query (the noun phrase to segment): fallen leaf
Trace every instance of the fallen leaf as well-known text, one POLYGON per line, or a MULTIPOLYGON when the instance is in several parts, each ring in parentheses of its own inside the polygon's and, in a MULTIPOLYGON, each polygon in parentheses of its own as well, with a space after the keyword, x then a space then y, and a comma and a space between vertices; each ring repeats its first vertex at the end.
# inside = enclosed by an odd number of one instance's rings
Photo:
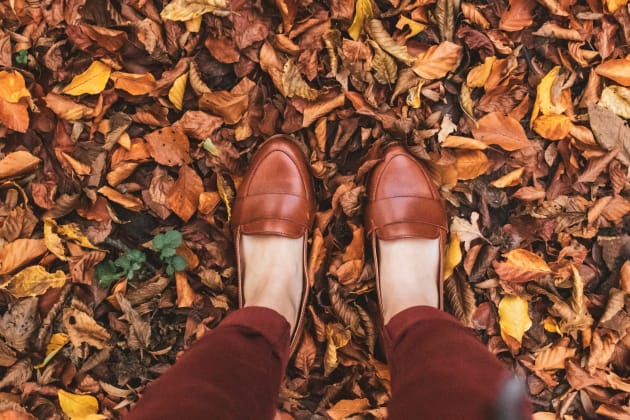
POLYGON ((442 147, 453 148, 458 148, 474 150, 483 150, 487 149, 488 145, 481 141, 474 139, 460 136, 448 135, 444 141, 441 145, 442 147))
POLYGON ((506 261, 502 262, 494 261, 493 266, 498 276, 504 281, 521 282, 525 282, 538 279, 551 273, 551 269, 543 259, 537 255, 523 249, 516 249, 504 254, 506 261))
POLYGON ((455 70, 459 64, 462 56, 463 48, 458 45, 448 41, 444 41, 438 45, 434 45, 430 47, 424 52, 418 55, 413 63, 412 68, 417 75, 426 79, 438 79, 443 77, 448 73, 455 70))
POLYGON ((490 56, 486 57, 483 63, 476 66, 471 69, 467 76, 466 83, 470 88, 476 88, 483 87, 488 79, 490 75, 493 65, 496 61, 496 56, 490 56))
POLYGON ((616 11, 620 8, 626 6, 628 2, 628 0, 604 0, 605 5, 606 4, 607 8, 610 13, 614 13, 616 11))
POLYGON ((488 144, 495 144, 508 151, 518 150, 529 146, 530 142, 527 137, 523 128, 518 121, 499 112, 493 112, 488 114, 479 120, 477 126, 471 129, 474 138, 488 144))
POLYGON ((0 180, 12 179, 34 171, 38 166, 41 160, 27 151, 16 151, 5 155, 0 161, 0 180))
POLYGON ((202 16, 208 12, 217 16, 227 16, 231 12, 226 0, 197 0, 193 1, 181 0, 174 0, 165 6, 160 15, 164 20, 181 21, 188 21, 202 16))
POLYGON ((451 232, 450 237, 446 251, 444 261, 443 275, 444 279, 448 279, 453 273, 455 267, 460 263, 462 259, 462 255, 459 236, 455 232, 451 232))
POLYGON ((18 239, 9 243, 0 250, 0 275, 4 274, 8 274, 38 258, 44 254, 47 250, 47 249, 44 239, 18 239))
POLYGON ((63 93, 74 96, 79 96, 85 94, 97 94, 102 92, 105 88, 110 76, 111 68, 100 61, 94 61, 84 72, 74 77, 70 83, 63 89, 63 93))
POLYGON ((124 297, 122 293, 119 292, 115 293, 116 301, 121 309, 130 325, 127 343, 130 349, 134 350, 143 349, 147 349, 150 343, 151 331, 150 323, 141 317, 139 313, 134 309, 129 301, 124 297))
POLYGON ((64 333, 56 333, 51 336, 46 348, 46 355, 44 359, 40 364, 33 366, 34 369, 40 369, 48 364, 52 359, 69 341, 69 336, 64 333))
POLYGON ((370 409, 370 404, 367 398, 361 398, 363 399, 345 400, 341 400, 339 401, 329 409, 325 411, 331 419, 336 420, 341 420, 346 419, 350 417, 354 414, 362 413, 364 411, 370 409))
POLYGON ((518 168, 495 180, 489 184, 497 188, 504 188, 518 185, 520 183, 521 177, 523 173, 525 168, 518 168))
POLYGON ((142 74, 119 72, 113 72, 110 76, 114 83, 114 88, 122 90, 132 95, 136 95, 136 96, 148 94, 156 88, 156 81, 154 77, 151 73, 140 73, 142 74))
POLYGON ((540 113, 547 115, 562 114, 568 107, 561 101, 555 101, 552 97, 552 92, 558 80, 559 74, 561 67, 559 66, 554 66, 541 80, 536 89, 537 93, 536 98, 532 112, 532 121, 535 121, 538 117, 540 113))
POLYGON ((13 276, 6 288, 14 297, 19 298, 38 296, 43 294, 50 288, 60 288, 66 283, 66 274, 60 270, 50 273, 41 265, 36 265, 25 268, 13 276))
POLYGON ((599 105, 613 112, 619 116, 626 119, 630 119, 630 89, 619 86, 607 86, 602 92, 600 100, 598 104, 599 105))
POLYGON ((233 189, 229 185, 226 180, 221 174, 217 174, 217 187, 218 193, 221 199, 224 203, 226 207, 228 218, 228 222, 231 218, 232 210, 232 204, 235 197, 235 193, 233 189))
POLYGON ((514 32, 519 31, 529 26, 533 23, 533 17, 532 12, 536 5, 537 4, 535 0, 509 0, 510 8, 506 12, 502 14, 499 25, 499 29, 510 32, 514 32))
POLYGON ((607 150, 612 150, 617 148, 620 150, 616 157, 624 164, 630 166, 630 128, 626 125, 624 120, 619 117, 612 112, 598 105, 590 105, 588 109, 588 113, 590 121, 590 125, 599 144, 607 150))
POLYGON ((29 98, 31 95, 25 85, 25 81, 21 73, 17 71, 0 71, 0 99, 1 99, 9 103, 18 103, 23 98, 29 98))
POLYGON ((465 219, 455 216, 450 226, 450 231, 458 236, 458 237, 464 244, 464 248, 467 252, 470 247, 470 242, 478 238, 484 238, 478 227, 479 213, 475 212, 472 212, 470 218, 470 222, 465 219))
POLYGON ((365 29, 373 40, 385 51, 400 61, 407 65, 412 65, 415 59, 407 52, 407 47, 396 42, 385 29, 381 20, 377 19, 369 19, 366 24, 365 29))
POLYGON ((316 99, 318 95, 317 91, 309 86, 300 73, 293 59, 288 59, 284 66, 281 81, 284 94, 290 98, 297 96, 305 99, 311 101, 316 99))
POLYGON ((630 65, 630 59, 626 58, 614 59, 605 61, 595 68, 595 72, 601 76, 608 78, 624 86, 630 86, 630 73, 628 69, 630 65))
POLYGON ((392 86, 396 81, 398 68, 393 58, 379 47, 377 43, 373 41, 370 41, 370 45, 374 48, 374 56, 371 63, 375 78, 379 83, 392 86))
POLYGON ((528 314, 528 301, 518 296, 506 295, 501 300, 498 306, 499 322, 501 330, 501 335, 505 342, 509 342, 511 338, 517 342, 516 349, 520 348, 523 335, 527 332, 533 323, 528 314))
POLYGON ((401 15, 397 23, 396 24, 396 28, 404 31, 405 27, 409 28, 409 33, 405 35, 405 40, 409 40, 409 39, 414 37, 425 29, 426 25, 423 24, 414 20, 401 15))
POLYGON ((90 315, 80 310, 73 307, 68 307, 63 310, 63 324, 67 332, 72 345, 77 348, 81 347, 84 342, 98 349, 102 349, 107 346, 107 342, 110 338, 109 332, 95 321, 90 315))
POLYGON ((73 121, 81 119, 85 117, 90 117, 94 116, 94 109, 84 105, 75 102, 71 99, 51 92, 47 94, 44 98, 46 104, 55 114, 64 119, 73 121))
POLYGON ((241 120, 249 105, 248 96, 241 94, 235 94, 225 91, 216 91, 214 92, 204 93, 199 100, 199 108, 220 116, 223 117, 227 124, 234 124, 241 120))
POLYGON ((183 100, 188 79, 188 71, 177 78, 169 91, 168 96, 169 99, 176 109, 181 111, 183 107, 183 100))
POLYGON ((483 14, 479 11, 475 5, 467 2, 462 2, 461 5, 462 15, 463 13, 464 17, 473 23, 479 25, 483 29, 488 29, 490 26, 490 24, 483 14))
POLYGON ((21 73, 16 71, 3 71, 0 71, 0 122, 10 129, 18 132, 25 133, 28 129, 29 123, 28 104, 22 100, 24 98, 30 101, 31 95, 25 85, 25 81, 21 73))
POLYGON ((155 161, 163 165, 170 166, 178 166, 187 164, 191 162, 189 141, 187 137, 183 132, 172 127, 167 127, 153 131, 145 136, 149 152, 155 161))
POLYGON ((467 180, 474 179, 486 173, 490 166, 490 162, 484 152, 479 150, 462 150, 455 150, 456 161, 455 165, 458 175, 458 179, 463 180, 467 180))
POLYGON ((372 19, 374 15, 372 7, 372 0, 357 0, 355 6, 355 13, 353 21, 351 25, 347 31, 352 39, 357 40, 362 32, 364 28, 366 21, 372 19))
POLYGON ((564 115, 543 115, 534 120, 533 127, 534 131, 547 140, 561 140, 567 137, 571 130, 573 125, 570 118, 564 115))
POLYGON ((547 370, 564 369, 566 360, 574 357, 576 353, 576 349, 567 347, 567 342, 563 340, 559 343, 546 348, 539 353, 536 358, 534 368, 542 370, 547 370))
POLYGON ((195 214, 199 201, 199 197, 203 190, 203 184, 201 179, 194 170, 187 165, 183 165, 179 170, 178 179, 168 192, 166 198, 166 203, 168 207, 184 221, 188 221, 195 214))
POLYGON ((95 397, 88 395, 81 395, 75 394, 59 389, 58 392, 59 403, 64 413, 72 420, 88 419, 93 420, 97 420, 92 416, 98 413, 98 402, 95 397))
POLYGON ((130 194, 122 193, 108 186, 103 186, 97 191, 108 199, 124 207, 129 210, 134 211, 141 211, 144 207, 142 200, 130 194))

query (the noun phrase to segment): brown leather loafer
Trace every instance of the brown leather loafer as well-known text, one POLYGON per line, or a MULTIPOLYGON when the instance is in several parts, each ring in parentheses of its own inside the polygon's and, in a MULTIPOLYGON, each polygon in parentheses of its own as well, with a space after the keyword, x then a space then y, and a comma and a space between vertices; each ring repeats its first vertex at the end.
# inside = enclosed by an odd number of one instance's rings
POLYGON ((303 326, 304 313, 309 290, 309 282, 307 278, 306 256, 308 232, 312 224, 315 209, 312 182, 308 164, 303 153, 295 142, 285 135, 275 135, 264 142, 257 151, 238 190, 234 203, 231 224, 234 234, 237 260, 239 297, 239 308, 244 306, 242 263, 240 253, 240 245, 241 235, 278 235, 290 238, 304 238, 304 250, 303 257, 304 271, 302 299, 295 328, 291 336, 291 354, 297 346, 303 326))
POLYGON ((439 298, 439 308, 443 309, 443 286, 442 255, 444 251, 445 238, 448 228, 444 205, 425 167, 418 161, 400 144, 392 144, 385 149, 383 159, 374 169, 368 181, 368 202, 366 208, 365 224, 372 241, 373 253, 375 265, 377 291, 379 302, 382 306, 378 260, 378 239, 387 240, 411 238, 440 239, 440 254, 438 282, 439 298))

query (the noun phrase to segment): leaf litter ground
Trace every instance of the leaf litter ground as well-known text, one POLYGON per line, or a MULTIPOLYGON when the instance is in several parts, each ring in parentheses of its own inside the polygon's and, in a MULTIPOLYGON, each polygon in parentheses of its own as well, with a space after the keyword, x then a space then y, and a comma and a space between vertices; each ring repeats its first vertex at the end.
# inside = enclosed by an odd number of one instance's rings
POLYGON ((236 308, 236 271, 228 221, 235 192, 256 146, 273 133, 290 133, 307 153, 316 182, 318 212, 310 243, 308 270, 313 283, 306 331, 280 390, 279 418, 385 418, 391 382, 379 341, 372 256, 366 249, 363 223, 366 176, 379 159, 379 146, 400 140, 427 165, 447 204, 450 229, 445 261, 447 309, 478 334, 490 351, 526 382, 538 418, 628 418, 630 383, 629 295, 630 291, 629 179, 630 149, 630 16, 627 0, 492 0, 488 2, 368 0, 183 1, 52 0, 0 2, 0 412, 13 418, 120 417, 134 404, 143 388, 175 362, 175 358, 236 308))

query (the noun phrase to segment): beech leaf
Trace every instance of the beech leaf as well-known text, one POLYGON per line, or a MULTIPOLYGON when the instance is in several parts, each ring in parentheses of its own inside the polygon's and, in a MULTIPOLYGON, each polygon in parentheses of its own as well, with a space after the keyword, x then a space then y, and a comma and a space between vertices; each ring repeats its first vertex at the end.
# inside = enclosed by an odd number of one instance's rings
POLYGON ((522 338, 525 333, 532 325, 532 321, 529 316, 528 311, 529 306, 527 300, 518 296, 507 295, 502 298, 498 306, 499 322, 501 330, 501 336, 507 344, 515 339, 516 345, 512 348, 518 350, 520 347, 522 338))
POLYGON ((63 89, 63 93, 74 96, 79 96, 85 94, 97 94, 103 91, 110 77, 111 69, 109 66, 99 61, 94 61, 84 72, 74 77, 70 83, 63 89))
POLYGON ((551 273, 552 271, 543 258, 524 249, 515 249, 504 255, 506 262, 493 262, 495 270, 501 279, 507 281, 520 282, 524 282, 538 279, 551 273))

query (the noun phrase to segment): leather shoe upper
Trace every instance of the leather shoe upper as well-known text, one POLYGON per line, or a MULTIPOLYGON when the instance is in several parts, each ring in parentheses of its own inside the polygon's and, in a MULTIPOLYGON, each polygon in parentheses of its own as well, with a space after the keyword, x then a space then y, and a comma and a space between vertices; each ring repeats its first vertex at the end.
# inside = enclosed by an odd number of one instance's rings
POLYGON ((386 148, 383 161, 373 171, 368 182, 368 203, 366 207, 366 225, 369 235, 374 234, 378 239, 387 240, 416 237, 431 239, 443 238, 448 230, 446 213, 443 204, 435 187, 424 166, 405 150, 403 146, 396 144, 386 148))
POLYGON ((234 230, 239 229, 241 234, 269 234, 295 238, 302 237, 309 229, 314 216, 314 199, 311 178, 306 160, 298 145, 283 134, 268 139, 258 150, 238 190, 233 207, 232 226, 234 230))

